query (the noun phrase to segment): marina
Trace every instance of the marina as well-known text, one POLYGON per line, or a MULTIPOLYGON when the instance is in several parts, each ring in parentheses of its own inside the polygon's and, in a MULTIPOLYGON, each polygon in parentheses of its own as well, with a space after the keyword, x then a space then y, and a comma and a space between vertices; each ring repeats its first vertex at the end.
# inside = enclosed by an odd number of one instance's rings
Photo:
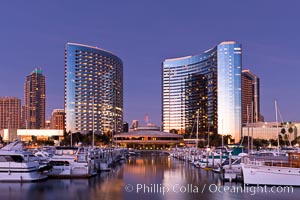
POLYGON ((158 199, 190 199, 192 200, 201 198, 208 199, 254 199, 264 199, 268 198, 277 199, 297 199, 300 193, 300 189, 296 187, 289 191, 283 191, 283 186, 279 192, 270 193, 271 187, 266 187, 266 192, 262 191, 256 191, 253 187, 237 182, 223 182, 221 178, 220 174, 197 168, 187 162, 169 156, 145 155, 130 156, 123 164, 117 164, 108 172, 101 172, 91 178, 79 179, 49 179, 44 181, 20 183, 0 183, 0 199, 58 199, 88 199, 119 200, 158 199), (232 191, 225 191, 224 187, 236 189, 236 192, 232 191), (163 188, 169 188, 169 192, 163 192, 163 188), (133 190, 128 190, 131 186, 133 190))
POLYGON ((285 152, 277 150, 269 151, 263 151, 253 152, 249 154, 238 151, 234 148, 230 150, 226 148, 220 153, 214 153, 214 149, 210 150, 206 149, 202 150, 195 148, 183 148, 179 149, 171 149, 171 156, 175 158, 191 164, 197 168, 199 168, 216 173, 220 174, 222 180, 231 182, 236 181, 249 185, 292 186, 300 186, 299 180, 300 172, 300 155, 297 149, 291 150, 289 152, 285 152))
POLYGON ((36 150, 35 154, 30 150, 22 148, 23 143, 19 141, 15 141, 0 149, 0 181, 7 182, 20 182, 37 181, 49 178, 89 178, 97 175, 98 172, 105 171, 110 171, 110 167, 124 160, 127 155, 127 149, 121 148, 94 148, 78 146, 79 147, 60 147, 52 148, 52 152, 45 152, 40 150, 36 150))
POLYGON ((21 182, 38 181, 49 178, 66 179, 73 179, 90 178, 102 172, 109 172, 118 164, 122 164, 133 158, 140 156, 170 157, 189 164, 196 169, 208 171, 219 175, 222 181, 235 181, 250 185, 257 185, 300 186, 299 178, 300 174, 300 154, 296 150, 287 152, 279 151, 263 151, 253 152, 249 154, 245 153, 242 147, 235 147, 228 149, 227 147, 206 149, 192 148, 173 148, 169 150, 142 150, 122 148, 101 148, 83 147, 81 143, 75 147, 53 147, 46 150, 36 149, 32 150, 24 149, 21 141, 15 141, 0 149, 0 170, 1 172, 0 181, 5 182, 21 182))

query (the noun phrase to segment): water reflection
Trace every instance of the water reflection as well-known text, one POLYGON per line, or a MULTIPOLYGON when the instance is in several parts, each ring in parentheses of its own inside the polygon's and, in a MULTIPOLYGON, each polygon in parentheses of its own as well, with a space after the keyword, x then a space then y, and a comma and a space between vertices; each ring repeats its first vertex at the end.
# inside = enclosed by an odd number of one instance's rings
POLYGON ((116 166, 111 172, 102 173, 96 177, 88 179, 50 179, 42 182, 28 183, 0 183, 0 199, 9 199, 13 200, 17 199, 32 200, 38 199, 41 200, 61 200, 65 199, 80 200, 84 200, 88 199, 95 200, 128 200, 167 199, 171 200, 178 199, 219 199, 270 199, 296 199, 300 194, 300 188, 294 188, 293 193, 259 193, 254 195, 250 192, 245 193, 223 192, 211 191, 208 189, 215 190, 217 186, 226 186, 233 187, 242 186, 242 183, 222 183, 218 173, 217 174, 194 167, 190 164, 165 156, 143 156, 130 158, 125 164, 116 166))

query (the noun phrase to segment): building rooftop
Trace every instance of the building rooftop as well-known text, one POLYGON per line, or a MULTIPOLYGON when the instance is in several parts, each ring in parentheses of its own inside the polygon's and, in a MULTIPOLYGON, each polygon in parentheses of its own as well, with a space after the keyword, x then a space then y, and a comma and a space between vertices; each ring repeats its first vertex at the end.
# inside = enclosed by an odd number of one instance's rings
POLYGON ((224 41, 220 43, 220 45, 233 44, 237 44, 237 42, 233 41, 224 41))
POLYGON ((115 56, 117 57, 119 56, 117 56, 113 53, 111 52, 98 47, 86 45, 84 44, 74 43, 71 42, 67 43, 67 45, 71 45, 84 47, 89 48, 95 49, 106 52, 115 56))
POLYGON ((31 72, 33 73, 42 74, 42 69, 40 68, 36 68, 31 72))
POLYGON ((171 58, 167 59, 163 62, 176 61, 185 59, 192 58, 192 56, 183 56, 185 57, 171 58))
POLYGON ((179 138, 183 138, 183 136, 181 135, 165 132, 152 130, 138 130, 136 131, 129 132, 123 133, 121 133, 113 136, 116 138, 121 137, 166 137, 179 138))

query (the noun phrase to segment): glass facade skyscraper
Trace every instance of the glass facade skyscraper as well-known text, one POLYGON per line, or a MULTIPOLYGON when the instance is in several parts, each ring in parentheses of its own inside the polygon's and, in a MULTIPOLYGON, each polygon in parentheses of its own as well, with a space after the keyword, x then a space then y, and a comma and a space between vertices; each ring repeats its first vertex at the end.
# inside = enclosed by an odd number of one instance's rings
POLYGON ((199 130, 204 131, 209 124, 212 128, 217 126, 216 116, 216 112, 215 112, 217 104, 216 94, 217 60, 216 48, 214 48, 201 55, 182 57, 183 58, 168 59, 163 62, 163 86, 162 109, 163 130, 171 132, 175 131, 180 134, 195 132, 195 125, 197 113, 199 110, 199 130))
POLYGON ((163 130, 166 131, 181 133, 190 133, 196 131, 196 120, 199 111, 199 122, 198 127, 200 132, 212 131, 225 134, 230 134, 239 139, 241 132, 241 45, 235 42, 223 42, 215 47, 206 51, 200 55, 190 56, 172 59, 168 59, 163 62, 162 73, 162 80, 163 84, 162 93, 162 122, 163 130))
POLYGON ((237 142, 241 136, 242 119, 241 121, 241 82, 242 60, 242 52, 241 45, 234 42, 223 42, 217 46, 217 52, 218 65, 217 69, 218 73, 217 83, 218 109, 217 107, 218 117, 218 133, 225 135, 232 135, 237 142))
POLYGON ((67 43, 65 49, 65 97, 66 131, 86 133, 93 130, 97 133, 103 134, 118 133, 122 131, 123 123, 123 64, 120 58, 109 52, 99 48, 80 44, 71 43, 67 43))

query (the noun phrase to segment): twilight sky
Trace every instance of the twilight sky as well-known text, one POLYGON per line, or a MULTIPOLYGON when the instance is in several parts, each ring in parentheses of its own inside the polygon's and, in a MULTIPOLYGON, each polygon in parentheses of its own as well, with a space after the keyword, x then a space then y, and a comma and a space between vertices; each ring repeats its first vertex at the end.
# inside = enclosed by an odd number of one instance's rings
POLYGON ((122 59, 124 64, 124 120, 130 123, 134 119, 139 119, 143 124, 146 113, 149 112, 150 120, 160 126, 161 121, 161 64, 164 59, 199 54, 225 40, 234 40, 242 44, 243 50, 243 69, 249 69, 261 78, 261 112, 266 121, 275 121, 274 100, 277 99, 283 121, 294 120, 300 121, 300 97, 299 93, 300 55, 299 51, 300 43, 300 2, 296 0, 275 1, 271 0, 249 0, 245 1, 231 0, 222 1, 218 0, 203 1, 195 0, 176 1, 172 0, 112 0, 108 1, 96 0, 62 0, 40 1, 36 0, 20 1, 0 1, 0 70, 0 96, 15 96, 23 99, 23 90, 25 78, 35 67, 41 67, 46 77, 46 95, 47 119, 50 115, 53 108, 63 108, 64 82, 64 45, 68 42, 75 42, 99 47, 112 52, 122 59))

